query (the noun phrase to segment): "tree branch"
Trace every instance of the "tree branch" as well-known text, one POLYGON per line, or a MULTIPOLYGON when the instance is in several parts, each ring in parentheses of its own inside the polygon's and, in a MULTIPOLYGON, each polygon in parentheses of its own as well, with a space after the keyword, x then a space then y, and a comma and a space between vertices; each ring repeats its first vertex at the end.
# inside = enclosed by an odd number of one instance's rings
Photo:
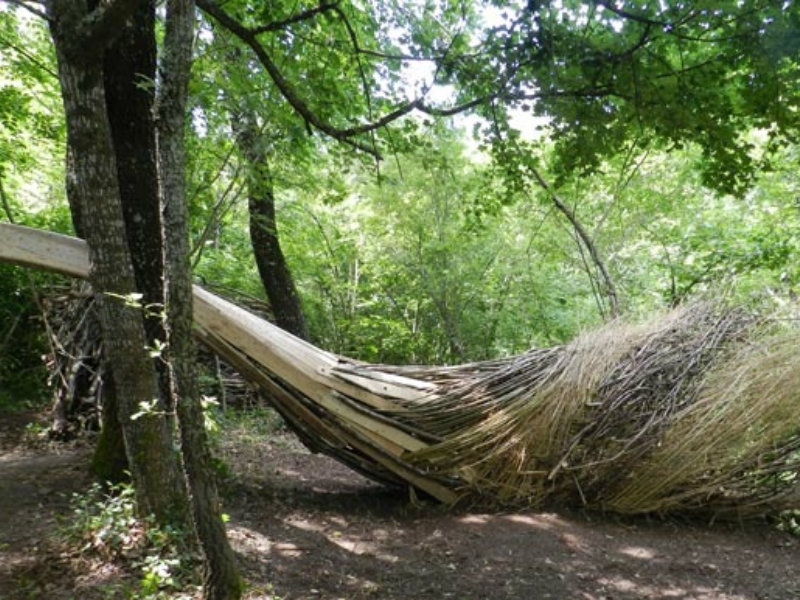
POLYGON ((373 156, 379 156, 375 149, 359 142, 348 138, 363 132, 361 127, 358 131, 337 128, 322 120, 300 97, 275 64, 251 31, 239 23, 224 11, 215 3, 210 0, 198 0, 197 4, 206 14, 210 15, 222 26, 245 43, 255 54, 284 98, 307 123, 333 138, 350 145, 373 156))
POLYGON ((15 220, 11 209, 10 204, 6 195, 3 183, 3 174, 4 173, 0 172, 0 202, 2 205, 3 210, 8 220, 8 222, 14 224, 15 220))
POLYGON ((52 69, 39 60, 29 52, 4 38, 0 38, 0 45, 4 46, 13 50, 32 64, 44 72, 56 79, 58 78, 58 74, 52 69))
POLYGON ((330 10, 338 10, 338 0, 331 3, 323 3, 311 9, 306 10, 285 19, 273 22, 262 26, 249 29, 250 33, 257 35, 267 32, 281 30, 292 24, 312 19, 319 14, 323 13, 330 10))
POLYGON ((608 300, 610 317, 615 318, 619 316, 619 309, 617 293, 612 279, 590 235, 577 218, 574 212, 555 192, 535 167, 527 165, 528 170, 543 190, 549 195, 555 206, 569 221, 578 237, 588 252, 603 281, 605 294, 608 300))
POLYGON ((331 137, 376 157, 380 156, 375 149, 350 138, 354 136, 374 130, 410 112, 414 107, 409 105, 398 110, 375 123, 346 129, 337 128, 322 120, 305 102, 286 79, 251 30, 244 27, 230 16, 211 0, 198 0, 197 4, 203 11, 211 16, 222 26, 243 41, 256 55, 284 98, 307 123, 331 137))
MULTIPOLYGON (((48 16, 42 11, 29 5, 30 4, 22 0, 4 0, 8 3, 12 5, 18 6, 38 17, 46 21, 50 20, 48 16)), ((35 3, 40 4, 39 1, 35 3)))
MULTIPOLYGON (((251 49, 278 89, 280 93, 293 109, 303 118, 308 125, 337 140, 380 159, 378 150, 352 138, 376 131, 405 116, 416 110, 431 116, 448 117, 464 112, 486 103, 501 100, 508 102, 537 99, 549 97, 602 97, 620 94, 610 89, 598 89, 567 91, 559 90, 534 94, 516 93, 507 93, 503 91, 508 83, 508 77, 497 85, 499 91, 484 95, 448 108, 435 107, 425 103, 425 95, 402 104, 381 117, 368 122, 350 127, 337 127, 320 118, 299 94, 283 74, 259 40, 254 32, 261 29, 251 29, 244 26, 226 12, 213 0, 197 0, 197 6, 251 49)), ((345 17, 336 5, 322 4, 315 9, 319 13, 322 9, 335 11, 343 19, 356 54, 363 53, 356 37, 345 17)))
POLYGON ((607 0, 595 0, 595 4, 602 7, 618 16, 628 20, 652 26, 655 26, 664 28, 673 26, 673 24, 668 22, 651 19, 643 15, 636 14, 616 7, 607 0))

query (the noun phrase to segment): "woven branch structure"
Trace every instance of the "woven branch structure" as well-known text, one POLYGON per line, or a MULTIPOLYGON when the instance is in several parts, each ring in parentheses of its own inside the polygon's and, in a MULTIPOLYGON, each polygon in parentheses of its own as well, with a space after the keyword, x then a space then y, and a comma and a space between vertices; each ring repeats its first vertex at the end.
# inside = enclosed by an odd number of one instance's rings
MULTIPOLYGON (((559 347, 532 350, 520 356, 451 367, 369 365, 331 354, 295 337, 234 304, 196 286, 194 306, 197 337, 238 370, 243 377, 262 388, 288 424, 309 448, 329 455, 373 479, 393 486, 412 486, 447 504, 472 503, 493 506, 578 506, 627 514, 694 512, 741 518, 800 507, 800 335, 739 310, 706 304, 688 305, 641 325, 611 323, 559 347)), ((82 240, 0 223, 0 260, 86 278, 89 272, 88 253, 82 240)))

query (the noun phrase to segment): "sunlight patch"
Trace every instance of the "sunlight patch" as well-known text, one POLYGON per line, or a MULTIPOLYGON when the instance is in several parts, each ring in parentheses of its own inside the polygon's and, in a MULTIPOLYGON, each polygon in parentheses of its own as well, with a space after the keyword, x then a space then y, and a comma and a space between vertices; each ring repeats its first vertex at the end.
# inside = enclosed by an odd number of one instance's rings
POLYGON ((652 559, 655 557, 655 553, 651 550, 647 548, 631 546, 627 546, 619 550, 620 554, 624 554, 633 558, 644 559, 652 559))

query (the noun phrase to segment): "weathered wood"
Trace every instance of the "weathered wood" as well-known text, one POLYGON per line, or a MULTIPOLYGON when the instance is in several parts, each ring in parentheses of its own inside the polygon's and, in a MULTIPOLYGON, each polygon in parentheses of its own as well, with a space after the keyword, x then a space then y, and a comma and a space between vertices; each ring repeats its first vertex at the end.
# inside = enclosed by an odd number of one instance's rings
POLYGON ((72 237, 16 225, 0 223, 0 260, 11 264, 53 271, 66 275, 81 278, 88 278, 89 268, 88 246, 85 241, 72 237))

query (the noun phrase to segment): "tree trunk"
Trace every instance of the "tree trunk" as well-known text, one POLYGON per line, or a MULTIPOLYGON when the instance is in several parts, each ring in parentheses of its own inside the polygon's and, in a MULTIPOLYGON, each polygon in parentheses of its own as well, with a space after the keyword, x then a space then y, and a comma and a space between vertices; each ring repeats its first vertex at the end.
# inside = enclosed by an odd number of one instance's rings
POLYGON ((186 101, 191 63, 194 19, 194 0, 168 0, 167 15, 158 104, 158 134, 159 162, 165 235, 168 332, 168 364, 172 374, 174 401, 177 408, 184 463, 190 485, 194 522, 206 559, 205 596, 211 600, 225 600, 239 598, 242 592, 242 583, 237 572, 234 555, 228 542, 221 512, 195 374, 196 357, 192 332, 193 320, 193 295, 189 254, 189 232, 185 185, 185 159, 184 136, 186 101))
POLYGON ((109 376, 103 385, 103 409, 101 417, 101 433, 98 438, 93 454, 90 468, 92 473, 103 482, 118 483, 129 480, 130 466, 127 460, 123 430, 119 417, 119 411, 114 388, 113 376, 109 376))
POLYGON ((248 180, 248 201, 251 242, 258 271, 270 304, 276 324, 285 330, 303 339, 308 339, 308 331, 301 304, 292 276, 281 247, 277 229, 273 180, 270 171, 265 136, 260 132, 252 115, 244 109, 232 112, 231 119, 238 147, 247 164, 248 180))
MULTIPOLYGON (((147 344, 152 347, 156 340, 165 341, 162 314, 164 301, 163 270, 163 250, 156 154, 155 126, 153 118, 154 84, 156 73, 155 7, 151 2, 143 2, 137 6, 132 18, 104 54, 104 84, 106 104, 115 154, 127 243, 130 250, 137 287, 143 295, 147 344)), ((121 425, 114 422, 115 414, 111 409, 103 415, 103 424, 95 453, 104 453, 125 448, 106 437, 120 434, 121 425)), ((122 457, 99 456, 92 462, 104 470, 97 474, 113 482, 124 476, 125 462, 122 457), (122 472, 108 471, 109 466, 114 466, 122 472)), ((173 412, 167 400, 169 396, 166 373, 162 361, 157 358, 155 362, 159 372, 160 396, 168 414, 173 412)), ((112 396, 108 408, 113 409, 114 400, 112 396)))
MULTIPOLYGON (((52 0, 47 7, 56 54, 67 125, 68 144, 71 155, 69 178, 73 195, 71 203, 79 207, 79 217, 89 246, 91 267, 90 280, 99 297, 99 312, 106 360, 115 367, 112 374, 127 455, 136 492, 139 511, 143 514, 154 513, 161 524, 185 522, 186 496, 167 421, 158 413, 136 420, 130 419, 142 404, 158 398, 157 377, 151 361, 144 349, 146 343, 141 310, 125 300, 137 291, 122 213, 116 166, 107 116, 103 86, 102 53, 94 52, 88 38, 82 39, 87 26, 87 8, 83 0, 52 0)), ((92 42, 111 34, 92 30, 92 42)), ((103 21, 115 27, 116 22, 103 21)))
POLYGON ((126 230, 126 237, 132 258, 137 287, 143 295, 142 303, 151 307, 146 319, 148 341, 165 340, 163 320, 160 316, 164 304, 163 255, 155 126, 153 118, 156 68, 155 7, 149 0, 138 5, 132 19, 126 25, 104 55, 104 85, 108 115, 117 165, 117 171, 126 230))

